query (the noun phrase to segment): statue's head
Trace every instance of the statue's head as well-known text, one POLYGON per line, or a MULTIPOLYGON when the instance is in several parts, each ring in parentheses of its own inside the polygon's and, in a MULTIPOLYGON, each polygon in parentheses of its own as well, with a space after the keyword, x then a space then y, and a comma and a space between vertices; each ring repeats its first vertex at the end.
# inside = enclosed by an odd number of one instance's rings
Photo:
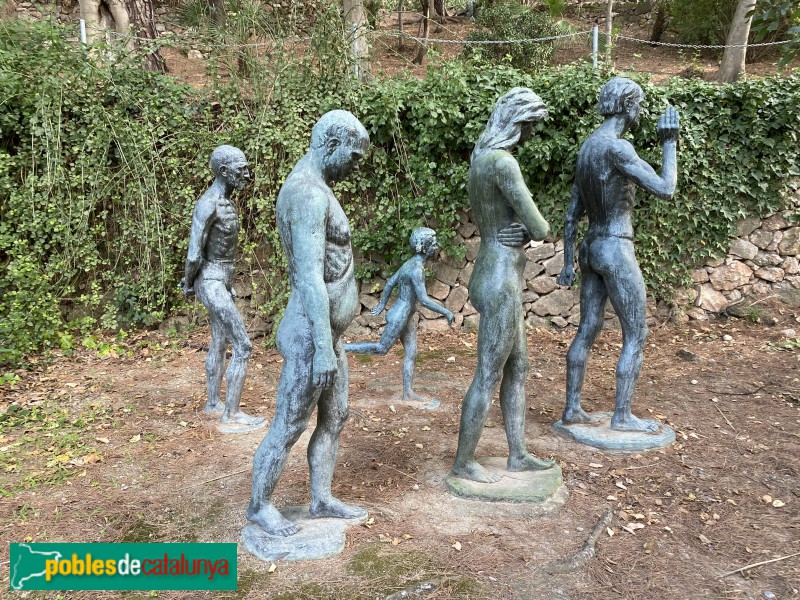
POLYGON ((231 185, 235 189, 242 190, 250 179, 250 177, 247 160, 243 152, 237 148, 229 145, 221 145, 212 152, 210 160, 210 166, 216 178, 221 178, 231 185))
POLYGON ((636 83, 630 79, 621 77, 614 77, 602 87, 599 95, 598 108, 599 114, 606 117, 620 114, 625 116, 629 125, 633 127, 637 125, 640 112, 640 104, 644 97, 643 89, 636 83))
POLYGON ((531 137, 535 124, 547 116, 547 108, 541 98, 531 90, 527 88, 515 87, 497 100, 488 122, 476 145, 472 155, 473 160, 479 155, 486 151, 499 149, 508 150, 531 137))
POLYGON ((345 110, 333 110, 323 115, 312 129, 310 151, 320 155, 323 174, 329 180, 341 180, 357 168, 358 164, 369 148, 369 135, 365 128, 353 114, 345 110))
POLYGON ((432 258, 438 253, 439 249, 435 231, 427 227, 420 227, 413 230, 409 242, 411 248, 415 254, 422 254, 427 258, 432 258))

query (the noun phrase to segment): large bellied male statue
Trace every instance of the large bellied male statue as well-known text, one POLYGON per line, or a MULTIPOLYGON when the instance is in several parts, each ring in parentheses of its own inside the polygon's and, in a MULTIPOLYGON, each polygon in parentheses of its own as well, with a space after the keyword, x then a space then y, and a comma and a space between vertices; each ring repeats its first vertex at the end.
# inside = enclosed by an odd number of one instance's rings
MULTIPOLYGON (((532 239, 541 241, 547 234, 550 227, 540 214, 524 181, 519 165, 510 151, 531 136, 536 123, 546 117, 547 110, 542 100, 528 88, 514 88, 497 101, 489 120, 472 153, 468 184, 472 215, 481 236, 480 246, 469 285, 469 299, 480 315, 477 350, 478 360, 473 380, 463 401, 456 459, 446 485, 456 494, 469 495, 456 479, 495 484, 502 478, 502 471, 487 468, 476 460, 475 451, 486 421, 493 394, 500 383, 500 403, 509 449, 506 471, 549 471, 554 465, 553 461, 539 459, 528 453, 525 441, 525 416, 526 410, 525 381, 529 368, 522 300, 524 285, 523 273, 526 260, 524 246, 532 239)), ((557 480, 560 486, 560 471, 556 466, 557 480)))
POLYGON ((247 160, 240 149, 222 144, 211 153, 210 165, 215 177, 213 184, 197 201, 193 215, 184 277, 179 285, 187 296, 196 295, 208 310, 212 334, 211 341, 205 364, 207 379, 207 391, 206 412, 221 412, 222 430, 228 432, 248 431, 263 425, 265 418, 250 416, 239 409, 240 399, 247 371, 247 365, 252 348, 243 320, 233 300, 236 296, 232 284, 235 268, 234 264, 240 225, 236 208, 231 199, 232 191, 243 189, 250 180, 247 160), (220 401, 220 392, 228 342, 232 345, 232 355, 225 374, 227 386, 224 410, 220 401))
POLYGON ((341 432, 348 416, 348 365, 341 338, 360 308, 354 270, 350 227, 346 216, 329 185, 351 173, 368 150, 369 134, 354 115, 341 109, 324 114, 312 129, 310 149, 290 173, 279 192, 276 209, 278 231, 286 255, 291 288, 289 300, 277 332, 277 345, 284 362, 278 386, 275 416, 254 457, 251 501, 247 510, 247 519, 269 536, 291 536, 301 531, 299 526, 281 514, 273 504, 271 498, 292 447, 306 428, 313 411, 317 407, 317 423, 308 445, 311 503, 308 513, 312 517, 362 518, 366 516, 366 510, 346 504, 331 495, 331 486, 341 432))
POLYGON ((657 131, 663 147, 662 171, 660 177, 649 164, 639 158, 632 144, 621 137, 630 129, 638 125, 643 89, 630 79, 615 77, 604 85, 599 94, 599 113, 606 119, 583 144, 579 152, 572 195, 565 221, 564 265, 557 283, 569 286, 575 279, 574 252, 578 223, 584 213, 588 216, 589 226, 580 246, 578 258, 581 275, 579 328, 567 354, 566 410, 556 428, 588 444, 609 449, 635 450, 661 446, 672 441, 674 433, 657 421, 633 416, 631 409, 635 386, 640 372, 647 333, 645 284, 634 253, 632 217, 636 187, 641 187, 660 198, 671 199, 677 184, 677 148, 680 120, 676 110, 669 105, 659 119, 657 131), (602 328, 607 298, 611 303, 621 323, 623 344, 616 372, 616 404, 609 423, 611 431, 604 431, 601 422, 609 416, 590 415, 581 408, 580 397, 591 346, 602 328))

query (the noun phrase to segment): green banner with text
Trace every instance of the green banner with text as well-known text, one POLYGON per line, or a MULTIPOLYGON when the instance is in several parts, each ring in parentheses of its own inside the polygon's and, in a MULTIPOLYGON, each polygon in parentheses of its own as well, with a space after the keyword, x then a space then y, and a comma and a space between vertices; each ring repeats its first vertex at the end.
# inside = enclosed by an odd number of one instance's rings
POLYGON ((237 543, 10 543, 10 590, 237 590, 237 543))

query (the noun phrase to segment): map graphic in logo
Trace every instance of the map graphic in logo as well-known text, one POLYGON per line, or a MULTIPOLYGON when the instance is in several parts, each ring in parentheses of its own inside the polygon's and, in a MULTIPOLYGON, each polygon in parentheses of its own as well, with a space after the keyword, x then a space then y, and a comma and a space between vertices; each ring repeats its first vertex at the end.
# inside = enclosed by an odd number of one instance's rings
POLYGON ((28 544, 20 543, 18 546, 18 551, 17 555, 10 565, 10 588, 13 590, 22 590, 30 579, 40 578, 44 579, 46 574, 46 560, 60 560, 62 557, 61 553, 56 551, 41 551, 33 550, 28 544))

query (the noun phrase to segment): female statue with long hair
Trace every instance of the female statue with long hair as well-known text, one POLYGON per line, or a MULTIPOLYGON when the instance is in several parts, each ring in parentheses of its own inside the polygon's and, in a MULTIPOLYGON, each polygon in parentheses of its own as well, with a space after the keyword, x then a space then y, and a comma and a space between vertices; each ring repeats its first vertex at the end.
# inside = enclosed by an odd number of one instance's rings
POLYGON ((518 164, 510 151, 532 135, 534 126, 548 114, 542 99, 528 88, 514 88, 498 100, 490 118, 472 153, 468 184, 472 215, 481 235, 481 243, 469 285, 469 300, 480 314, 478 337, 478 362, 472 383, 463 402, 457 452, 451 475, 461 478, 490 483, 498 481, 501 476, 490 472, 475 460, 475 450, 487 417, 492 395, 500 383, 500 402, 509 448, 507 467, 509 471, 549 469, 555 463, 539 459, 528 453, 525 444, 525 381, 529 366, 522 306, 523 274, 526 259, 524 247, 530 240, 542 240, 549 232, 549 225, 540 214, 524 181, 518 164))

